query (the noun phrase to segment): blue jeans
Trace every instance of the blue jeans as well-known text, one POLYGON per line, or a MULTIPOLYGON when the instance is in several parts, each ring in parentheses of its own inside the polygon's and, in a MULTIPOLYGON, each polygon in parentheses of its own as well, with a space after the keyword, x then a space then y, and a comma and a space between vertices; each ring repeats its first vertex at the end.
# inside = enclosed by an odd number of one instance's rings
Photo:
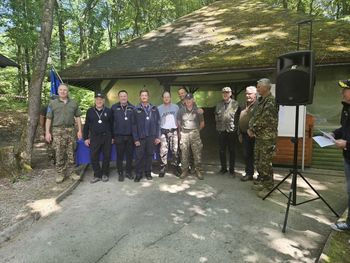
POLYGON ((346 178, 347 186, 348 202, 348 210, 347 223, 350 224, 350 161, 345 159, 344 160, 344 170, 346 178))

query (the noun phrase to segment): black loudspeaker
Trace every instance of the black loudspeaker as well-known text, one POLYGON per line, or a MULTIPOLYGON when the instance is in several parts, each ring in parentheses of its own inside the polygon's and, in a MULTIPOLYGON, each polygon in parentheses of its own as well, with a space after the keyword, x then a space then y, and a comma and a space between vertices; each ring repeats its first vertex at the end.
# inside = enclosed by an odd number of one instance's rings
POLYGON ((314 70, 314 55, 312 51, 308 50, 304 51, 298 51, 285 54, 279 57, 277 61, 277 69, 276 92, 276 103, 280 105, 291 105, 291 106, 312 104, 315 81, 314 70))

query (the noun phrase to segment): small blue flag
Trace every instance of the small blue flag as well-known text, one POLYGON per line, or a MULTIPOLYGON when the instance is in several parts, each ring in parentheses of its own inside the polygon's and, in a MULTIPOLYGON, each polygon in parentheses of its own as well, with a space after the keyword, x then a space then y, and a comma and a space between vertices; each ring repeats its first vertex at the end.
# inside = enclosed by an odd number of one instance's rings
POLYGON ((58 88, 61 83, 57 76, 55 71, 52 68, 50 71, 50 79, 51 83, 50 92, 50 96, 54 95, 58 95, 58 88))

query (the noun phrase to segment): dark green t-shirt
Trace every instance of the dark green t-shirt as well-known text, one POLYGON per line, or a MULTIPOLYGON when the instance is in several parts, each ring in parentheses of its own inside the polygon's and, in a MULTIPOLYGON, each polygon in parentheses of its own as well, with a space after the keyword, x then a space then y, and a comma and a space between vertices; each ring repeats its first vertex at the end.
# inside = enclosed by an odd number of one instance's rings
POLYGON ((75 100, 69 99, 68 99, 66 103, 65 103, 58 98, 54 100, 49 103, 46 116, 47 118, 52 120, 52 126, 55 127, 65 127, 74 126, 75 122, 75 118, 73 117, 79 117, 81 116, 81 112, 79 108, 78 104, 75 100))

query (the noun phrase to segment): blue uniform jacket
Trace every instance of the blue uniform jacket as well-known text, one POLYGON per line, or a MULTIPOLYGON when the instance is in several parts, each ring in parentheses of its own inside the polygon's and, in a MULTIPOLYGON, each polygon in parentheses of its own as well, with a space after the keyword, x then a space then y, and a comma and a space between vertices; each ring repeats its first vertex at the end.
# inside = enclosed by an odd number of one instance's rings
POLYGON ((114 136, 125 136, 132 135, 132 126, 134 115, 134 106, 128 102, 128 103, 124 112, 123 108, 120 103, 118 103, 114 104, 111 108, 114 122, 113 123, 113 132, 114 136))
POLYGON ((135 106, 134 112, 133 127, 133 133, 132 131, 134 141, 137 141, 144 138, 149 136, 153 136, 157 138, 159 138, 160 134, 160 117, 159 112, 157 106, 155 106, 151 104, 149 104, 150 109, 148 115, 145 111, 141 105, 140 103, 139 105, 135 106), (148 133, 146 129, 147 125, 146 122, 149 122, 148 131, 148 133), (149 120, 146 119, 147 115, 149 118, 149 120))

